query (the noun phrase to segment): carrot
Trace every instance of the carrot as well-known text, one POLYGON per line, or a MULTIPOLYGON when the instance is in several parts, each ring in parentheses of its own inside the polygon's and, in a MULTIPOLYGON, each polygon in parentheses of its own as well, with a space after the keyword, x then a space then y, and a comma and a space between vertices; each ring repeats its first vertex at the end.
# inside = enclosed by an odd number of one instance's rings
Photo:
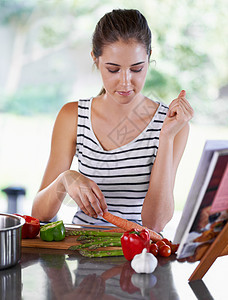
POLYGON ((162 239, 161 235, 160 235, 154 231, 131 221, 129 221, 127 220, 114 215, 109 212, 104 212, 103 214, 103 218, 110 223, 117 226, 118 227, 123 229, 126 231, 133 229, 136 229, 140 231, 144 229, 146 229, 149 231, 150 237, 152 241, 157 241, 162 239))

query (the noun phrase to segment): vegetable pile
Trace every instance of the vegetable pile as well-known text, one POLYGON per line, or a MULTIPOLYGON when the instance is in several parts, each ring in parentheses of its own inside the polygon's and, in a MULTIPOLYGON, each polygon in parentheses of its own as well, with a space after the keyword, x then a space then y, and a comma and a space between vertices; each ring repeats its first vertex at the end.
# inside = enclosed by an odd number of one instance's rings
POLYGON ((71 246, 68 250, 79 250, 80 254, 87 257, 121 256, 124 255, 127 260, 131 261, 135 255, 142 253, 144 248, 155 256, 159 255, 167 257, 176 252, 178 245, 175 245, 166 239, 163 239, 161 235, 154 231, 133 222, 123 219, 108 212, 103 212, 103 218, 110 223, 118 227, 117 229, 121 229, 125 232, 97 231, 93 230, 91 231, 83 230, 85 231, 70 231, 66 234, 71 235, 79 236, 77 240, 81 242, 80 245, 71 246), (117 248, 113 250, 100 250, 101 247, 122 247, 122 249, 117 248))
POLYGON ((104 231, 90 230, 92 231, 86 230, 77 231, 71 230, 67 231, 66 236, 77 236, 76 240, 81 243, 70 247, 69 250, 77 250, 82 256, 89 257, 95 257, 118 256, 124 256, 130 262, 137 254, 141 254, 145 247, 147 251, 155 256, 162 256, 167 257, 173 254, 177 251, 178 245, 172 243, 166 239, 163 239, 155 242, 150 239, 149 233, 147 229, 143 229, 141 232, 136 229, 132 229, 123 233, 119 232, 104 231), (100 249, 107 247, 112 247, 115 249, 108 250, 100 249))
POLYGON ((160 256, 167 257, 176 252, 179 244, 172 244, 172 242, 166 239, 162 238, 162 236, 156 232, 133 222, 118 217, 106 211, 103 215, 104 219, 117 227, 110 230, 103 231, 99 230, 70 230, 66 231, 65 227, 62 220, 50 223, 40 227, 40 223, 39 220, 30 216, 25 216, 17 215, 24 218, 26 222, 22 228, 22 238, 35 238, 40 232, 40 238, 44 241, 61 241, 67 236, 77 236, 77 244, 69 248, 69 250, 77 250, 82 256, 89 257, 124 256, 128 261, 132 261, 137 255, 143 254, 142 257, 151 257, 145 254, 146 253, 156 256, 160 256), (112 248, 105 251, 106 247, 112 248))

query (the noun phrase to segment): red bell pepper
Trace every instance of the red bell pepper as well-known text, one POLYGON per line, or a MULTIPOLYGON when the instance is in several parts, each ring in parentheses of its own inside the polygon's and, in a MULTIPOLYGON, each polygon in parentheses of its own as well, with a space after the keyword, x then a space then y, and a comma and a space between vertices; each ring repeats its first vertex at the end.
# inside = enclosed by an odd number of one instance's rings
POLYGON ((147 229, 143 229, 142 231, 138 231, 137 229, 133 229, 129 231, 127 231, 123 234, 121 238, 121 242, 123 253, 126 259, 130 261, 136 254, 140 254, 145 247, 149 253, 150 243, 150 235, 147 229))
POLYGON ((40 230, 40 223, 38 219, 27 215, 23 215, 15 214, 25 219, 25 223, 22 228, 21 234, 21 238, 23 239, 30 238, 35 238, 38 234, 40 230))

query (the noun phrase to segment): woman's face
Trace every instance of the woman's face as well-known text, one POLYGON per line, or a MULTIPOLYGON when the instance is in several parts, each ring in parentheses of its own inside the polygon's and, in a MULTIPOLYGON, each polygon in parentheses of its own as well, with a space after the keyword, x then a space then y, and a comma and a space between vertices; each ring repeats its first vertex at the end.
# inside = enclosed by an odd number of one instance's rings
POLYGON ((145 49, 144 45, 135 41, 126 42, 122 41, 118 41, 104 47, 103 52, 96 62, 99 69, 101 73, 102 78, 104 87, 106 91, 106 96, 112 98, 120 103, 128 103, 138 95, 139 95, 144 85, 148 68, 148 56, 145 49))

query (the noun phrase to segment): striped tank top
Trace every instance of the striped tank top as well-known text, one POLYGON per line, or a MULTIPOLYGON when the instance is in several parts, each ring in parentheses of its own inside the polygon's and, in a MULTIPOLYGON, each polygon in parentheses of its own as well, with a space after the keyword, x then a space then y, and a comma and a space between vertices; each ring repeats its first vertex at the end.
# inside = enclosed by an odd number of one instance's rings
MULTIPOLYGON (((122 146, 112 150, 104 150, 100 144, 93 131, 91 120, 91 106, 93 98, 85 100, 78 100, 78 114, 77 137, 76 156, 78 159, 78 171, 95 182, 99 187, 105 198, 109 212, 120 217, 142 224, 141 215, 142 206, 148 189, 151 171, 157 152, 159 144, 159 137, 162 126, 168 110, 168 107, 160 103, 156 112, 153 118, 144 130, 135 138, 130 142, 122 146)), ((73 217, 73 223, 78 224, 111 225, 101 217, 93 218, 87 215, 79 209, 73 217)), ((121 123, 109 136, 111 139, 115 133, 120 137, 130 133, 126 132, 126 121, 121 128, 121 123)))

